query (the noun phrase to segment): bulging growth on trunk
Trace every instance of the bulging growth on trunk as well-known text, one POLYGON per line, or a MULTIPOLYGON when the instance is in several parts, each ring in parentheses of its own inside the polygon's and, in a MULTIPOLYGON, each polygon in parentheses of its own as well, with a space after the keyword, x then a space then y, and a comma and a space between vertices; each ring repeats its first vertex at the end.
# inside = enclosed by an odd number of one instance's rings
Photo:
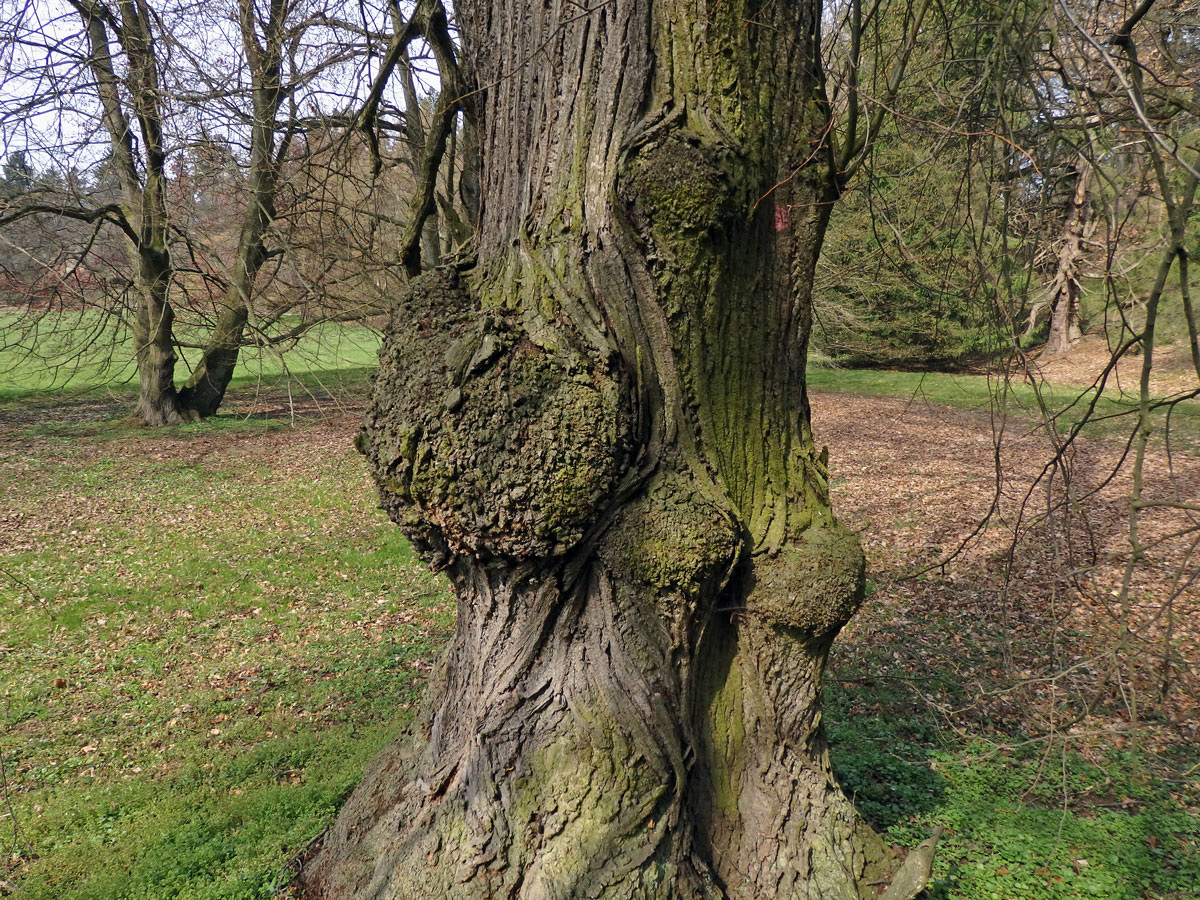
POLYGON ((423 274, 396 303, 360 442, 386 509, 428 561, 448 574, 458 595, 457 631, 415 726, 378 758, 296 880, 297 890, 311 898, 825 898, 874 898, 896 865, 891 853, 859 818, 832 776, 820 715, 821 674, 832 640, 862 600, 863 555, 857 540, 830 512, 826 464, 812 442, 804 383, 811 278, 835 188, 825 140, 829 121, 818 69, 819 4, 621 0, 595 5, 458 0, 465 74, 473 86, 482 162, 477 261, 471 269, 423 274))

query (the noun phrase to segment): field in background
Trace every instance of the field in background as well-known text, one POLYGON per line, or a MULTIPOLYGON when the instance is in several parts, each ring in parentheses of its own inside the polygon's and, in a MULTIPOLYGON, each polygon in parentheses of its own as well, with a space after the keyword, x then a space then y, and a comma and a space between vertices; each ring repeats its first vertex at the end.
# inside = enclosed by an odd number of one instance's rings
MULTIPOLYGON (((933 372, 900 372, 881 369, 849 369, 828 365, 809 367, 808 382, 810 390, 880 397, 905 397, 919 403, 993 412, 998 422, 1006 418, 1019 428, 1050 418, 1061 433, 1067 433, 1083 419, 1090 418, 1084 433, 1100 437, 1128 437, 1136 427, 1137 397, 1137 376, 1129 363, 1121 367, 1122 378, 1112 377, 1099 397, 1090 377, 1067 369, 1065 362, 1042 362, 1047 371, 1011 372, 1006 379, 993 375, 933 372), (1047 381, 1047 372, 1065 378, 1047 381)), ((1190 398, 1157 408, 1153 417, 1157 428, 1165 424, 1169 412, 1172 435, 1189 445, 1200 445, 1200 399, 1190 398)), ((1171 400, 1186 395, 1181 386, 1195 391, 1196 375, 1190 368, 1165 380, 1154 393, 1157 400, 1171 400)))
MULTIPOLYGON (((223 414, 207 422, 159 432, 123 427, 129 394, 93 390, 64 407, 62 393, 11 395, 0 406, 0 749, 0 892, 34 900, 235 900, 271 896, 286 863, 326 825, 372 755, 403 725, 453 626, 453 604, 444 582, 426 572, 382 513, 351 441, 361 414, 365 370, 350 367, 287 385, 243 377, 223 414)), ((839 513, 866 536, 871 569, 868 604, 840 641, 831 663, 826 712, 838 773, 864 813, 890 840, 912 846, 938 824, 947 828, 935 871, 934 900, 1190 898, 1200 878, 1200 777, 1185 732, 1189 707, 1163 711, 1141 731, 1112 709, 1059 731, 1045 726, 1059 699, 1036 689, 1057 662, 1040 641, 1057 627, 1038 588, 1056 577, 1051 559, 1033 555, 1007 622, 996 605, 989 549, 913 578, 911 573, 953 546, 991 491, 991 422, 979 379, 832 370, 813 374, 816 387, 858 393, 815 395, 817 439, 829 444, 839 513)))
MULTIPOLYGON (((94 394, 120 396, 136 391, 137 378, 130 335, 109 317, 83 310, 33 318, 12 310, 0 309, 0 401, 28 399, 55 392, 71 397, 94 394)), ((348 379, 359 379, 376 365, 380 333, 359 323, 326 322, 314 325, 295 341, 275 346, 248 346, 241 351, 233 386, 271 388, 293 382, 298 386, 332 387, 348 379)), ((176 376, 179 383, 184 381, 200 351, 180 346, 176 376)), ((185 343, 202 336, 179 330, 178 339, 185 343)))

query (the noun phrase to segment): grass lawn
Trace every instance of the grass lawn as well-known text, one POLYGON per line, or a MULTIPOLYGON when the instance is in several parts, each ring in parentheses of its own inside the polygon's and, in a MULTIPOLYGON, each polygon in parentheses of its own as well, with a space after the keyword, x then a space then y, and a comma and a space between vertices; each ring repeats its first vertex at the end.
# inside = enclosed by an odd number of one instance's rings
MULTIPOLYGON (((131 336, 122 329, 114 330, 112 320, 91 312, 68 312, 34 321, 15 311, 0 309, 0 402, 56 394, 74 396, 101 393, 121 396, 136 391, 137 374, 133 359, 131 336)), ((272 388, 289 380, 307 386, 335 385, 349 378, 358 380, 375 367, 379 338, 377 331, 355 323, 326 322, 309 329, 296 343, 274 347, 246 347, 241 351, 232 386, 272 388)), ((178 348, 177 382, 184 382, 200 352, 193 348, 178 348)), ((180 328, 179 339, 187 342, 189 334, 180 328)))
MULTIPOLYGON (((908 397, 920 402, 966 409, 992 410, 1008 416, 1018 423, 1041 423, 1042 415, 1037 392, 1030 384, 1016 381, 1005 383, 984 375, 906 372, 877 369, 845 369, 828 366, 813 366, 807 372, 810 389, 869 396, 908 397)), ((1094 390, 1043 383, 1039 388, 1042 402, 1062 433, 1067 432, 1087 415, 1093 420, 1084 427, 1084 434, 1105 437, 1127 437, 1136 428, 1137 394, 1121 393, 1109 388, 1097 399, 1094 390)), ((1192 447, 1200 443, 1200 399, 1189 399, 1158 409, 1153 416, 1157 427, 1165 424, 1169 411, 1171 432, 1192 447)))
POLYGON ((6 805, 0 810, 0 878, 18 885, 21 898, 245 898, 269 896, 285 861, 321 831, 370 758, 401 726, 452 623, 452 606, 443 583, 415 564, 400 532, 386 521, 350 442, 353 419, 292 430, 230 420, 156 433, 114 427, 94 433, 18 434, 3 442, 0 487, 7 501, 0 519, 0 754, 4 763, 6 805))
MULTIPOLYGON (((400 533, 377 509, 373 489, 350 445, 359 412, 301 421, 231 415, 169 431, 145 431, 102 422, 55 423, 52 406, 23 418, 12 394, 0 429, 0 761, 0 893, 36 900, 204 900, 270 897, 287 861, 325 827, 371 757, 404 723, 453 626, 453 603, 444 583, 417 564, 400 533)), ((834 653, 827 701, 835 767, 865 814, 892 841, 913 846, 936 824, 946 827, 931 896, 943 900, 1194 898, 1200 879, 1200 785, 1185 760, 1156 756, 1132 738, 1099 758, 1013 731, 1010 722, 957 721, 951 713, 967 688, 957 645, 943 647, 945 665, 906 666, 894 609, 879 595, 834 653)), ((905 625, 939 635, 956 626, 914 606, 905 625)), ((868 393, 879 372, 826 374, 842 389, 868 393)), ((909 376, 895 376, 878 391, 909 392, 909 376)), ((969 651, 985 669, 994 648, 982 642, 969 651)), ((964 382, 910 377, 950 393, 964 382)), ((231 405, 254 393, 243 380, 231 405)), ((972 386, 962 404, 980 399, 972 386)))

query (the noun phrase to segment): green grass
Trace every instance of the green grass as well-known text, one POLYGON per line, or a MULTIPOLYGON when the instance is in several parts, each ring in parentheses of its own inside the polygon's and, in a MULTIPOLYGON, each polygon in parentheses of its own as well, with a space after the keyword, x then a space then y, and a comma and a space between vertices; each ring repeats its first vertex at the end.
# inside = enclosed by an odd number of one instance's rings
MULTIPOLYGON (((870 823, 890 842, 914 847, 940 825, 945 829, 935 860, 930 900, 1037 900, 1192 898, 1200 877, 1200 815, 1196 814, 1200 786, 1166 782, 1138 749, 1112 750, 1097 763, 1068 748, 993 734, 980 730, 968 738, 938 726, 910 683, 888 676, 896 670, 886 652, 836 649, 825 703, 832 758, 841 784, 870 823), (871 674, 868 688, 838 681, 850 674, 871 674)), ((936 688, 953 695, 962 689, 948 680, 936 688)))
MULTIPOLYGON (((38 321, 11 310, 0 310, 0 403, 65 392, 76 395, 105 391, 121 395, 131 393, 137 388, 131 336, 111 320, 97 313, 84 311, 49 315, 38 321)), ((271 387, 294 380, 302 391, 349 379, 358 380, 375 367, 380 335, 375 331, 361 324, 329 322, 314 326, 296 342, 269 348, 247 347, 240 352, 233 387, 256 385, 271 387)), ((200 354, 195 348, 180 347, 176 376, 181 384, 200 354)), ((176 337, 185 342, 203 340, 203 332, 180 327, 176 337)))
POLYGON ((21 898, 267 898, 285 863, 327 824, 371 756, 401 728, 453 620, 446 586, 415 563, 404 539, 379 511, 358 457, 347 446, 350 429, 277 432, 195 427, 194 434, 115 431, 92 435, 40 436, 6 453, 0 471, 7 529, 0 536, 0 744, 12 816, 0 817, 0 879, 18 882, 21 898))
MULTIPOLYGON (((286 418, 247 421, 229 415, 159 433, 89 420, 19 424, 0 431, 0 724, 6 800, 0 803, 0 876, 29 900, 234 900, 270 896, 287 861, 326 826, 372 755, 401 728, 453 624, 452 602, 444 583, 420 568, 398 530, 383 517, 358 457, 347 447, 353 424, 289 426, 286 418)), ((912 847, 936 825, 945 827, 931 896, 937 900, 1191 898, 1200 879, 1200 788, 1194 779, 1163 780, 1163 765, 1133 744, 1099 759, 1034 742, 998 723, 946 723, 897 671, 886 644, 839 643, 832 663, 826 714, 835 768, 860 809, 889 840, 912 847)), ((923 399, 953 406, 986 407, 989 395, 981 378, 818 369, 811 374, 814 388, 923 399)), ((958 675, 927 668, 920 689, 953 709, 967 693, 958 675)), ((946 623, 915 622, 935 635, 946 623)), ((28 402, 9 393, 12 410, 28 402)))
MULTIPOLYGON (((813 390, 872 396, 903 398, 929 404, 980 410, 995 410, 1019 422, 1038 423, 1043 420, 1035 389, 1029 384, 1017 382, 1002 384, 994 378, 982 375, 902 372, 871 369, 849 369, 813 366, 808 370, 808 387, 813 390)), ((1083 433, 1094 436, 1128 436, 1136 424, 1137 397, 1109 390, 1096 400, 1083 433)), ((1045 383, 1040 388, 1042 400, 1057 423, 1060 432, 1065 432, 1088 415, 1096 391, 1045 383)), ((1172 405, 1170 415, 1171 433, 1191 443, 1200 440, 1200 400, 1188 400, 1172 405)), ((1153 414, 1157 426, 1166 423, 1167 408, 1153 414)))

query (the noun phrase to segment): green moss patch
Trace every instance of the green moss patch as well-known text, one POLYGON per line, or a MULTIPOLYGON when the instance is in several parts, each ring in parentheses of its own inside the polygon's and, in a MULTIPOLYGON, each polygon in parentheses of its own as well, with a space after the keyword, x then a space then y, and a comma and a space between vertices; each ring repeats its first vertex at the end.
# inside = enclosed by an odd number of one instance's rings
POLYGON ((799 629, 810 635, 821 635, 837 629, 847 622, 863 601, 865 558, 857 536, 842 525, 814 525, 805 531, 800 540, 785 545, 776 555, 757 558, 754 569, 755 582, 748 599, 749 612, 774 625, 799 629))

